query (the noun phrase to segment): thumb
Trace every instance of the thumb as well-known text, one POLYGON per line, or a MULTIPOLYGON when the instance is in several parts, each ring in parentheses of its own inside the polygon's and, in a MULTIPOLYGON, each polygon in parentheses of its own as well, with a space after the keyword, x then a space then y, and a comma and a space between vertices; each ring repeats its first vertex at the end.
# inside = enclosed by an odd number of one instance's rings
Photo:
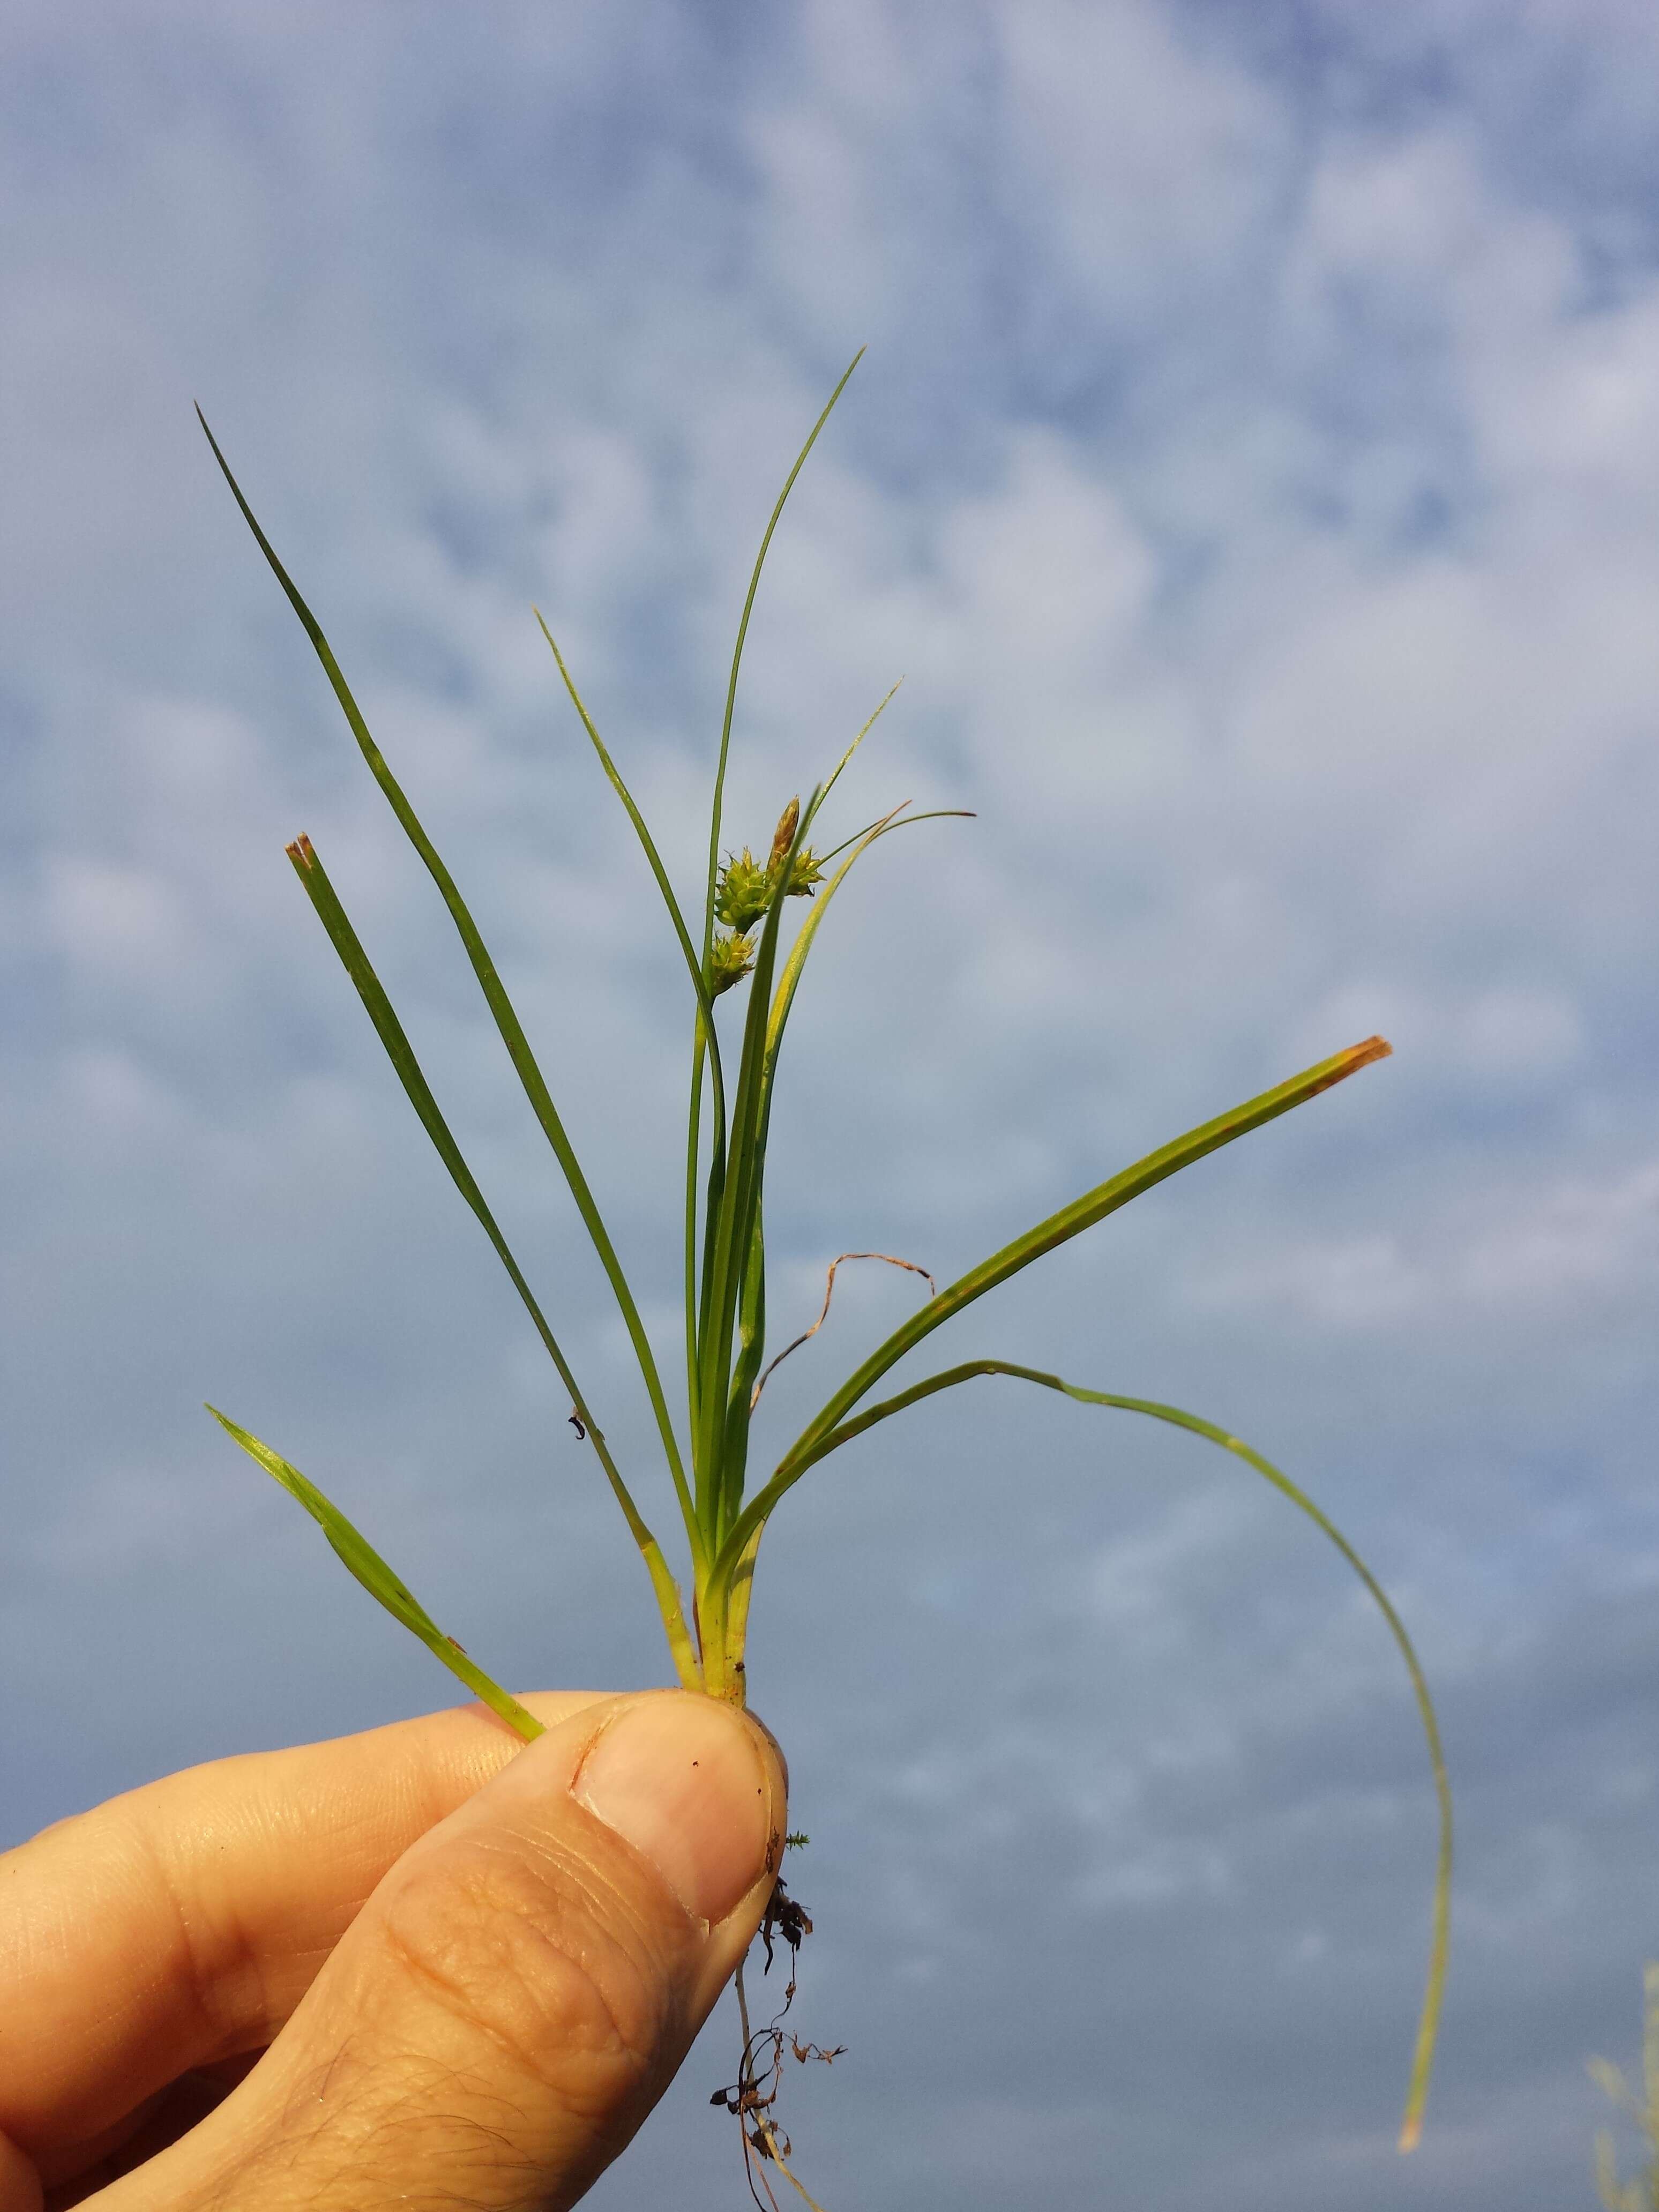
POLYGON ((437 2203, 558 2210, 573 2203, 628 2142, 665 2088, 753 1936, 770 1893, 784 1835, 786 1778, 775 1744, 752 1718, 706 1696, 665 1691, 590 1705, 534 1741, 400 1858, 378 1886, 259 2066, 191 2135, 108 2192, 112 2212, 234 2202, 245 2212, 349 2203, 354 2211, 437 2203))

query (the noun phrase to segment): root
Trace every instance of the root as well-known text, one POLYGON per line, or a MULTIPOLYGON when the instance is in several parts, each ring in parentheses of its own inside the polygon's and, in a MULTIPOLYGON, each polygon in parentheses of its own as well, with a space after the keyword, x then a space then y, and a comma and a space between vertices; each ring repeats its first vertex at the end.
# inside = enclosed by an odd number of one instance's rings
POLYGON ((830 2064, 846 2047, 826 2048, 803 2041, 783 2027, 797 1990, 796 1970, 800 1943, 813 1925, 799 1903, 789 1897, 781 1877, 776 1882, 758 1931, 766 1954, 763 1974, 769 1971, 779 1939, 790 1949, 790 1971, 781 2008, 765 2028, 751 2028, 743 1964, 739 1964, 734 1983, 740 2014, 742 2048, 738 2080, 714 2093, 709 2102, 739 2117, 747 2184, 759 2212, 781 2212, 768 2168, 781 2175, 811 2212, 823 2212, 790 2167, 793 2147, 772 2115, 779 2093, 786 2050, 801 2064, 813 2059, 830 2064))

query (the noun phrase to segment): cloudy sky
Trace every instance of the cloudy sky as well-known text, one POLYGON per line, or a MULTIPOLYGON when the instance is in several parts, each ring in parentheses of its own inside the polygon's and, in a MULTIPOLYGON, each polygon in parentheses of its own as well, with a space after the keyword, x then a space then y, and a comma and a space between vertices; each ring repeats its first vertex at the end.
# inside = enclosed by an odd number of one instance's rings
MULTIPOLYGON (((790 2123, 814 2190, 835 2207, 1549 2212, 1591 2203, 1592 2052, 1633 2057, 1644 1956, 1659 1948, 1659 22, 1640 0, 15 0, 0 32, 0 957, 4 961, 0 1843, 174 1765, 305 1740, 449 1702, 453 1687, 349 1582, 296 1509, 210 1429, 205 1397, 268 1437, 343 1504, 453 1632, 514 1685, 611 1686, 663 1679, 659 1632, 627 1538, 495 1263, 427 1147, 282 855, 301 829, 316 838, 447 1104, 640 1486, 665 1497, 627 1347, 429 885, 366 776, 307 648, 229 502, 190 412, 199 398, 471 899, 555 1079, 664 1352, 672 1352, 676 1127, 689 1012, 678 956, 529 611, 542 605, 684 883, 693 879, 729 641, 777 484, 856 347, 869 354, 801 480, 762 590, 736 729, 732 833, 757 842, 900 674, 908 679, 847 790, 847 830, 901 799, 976 811, 884 847, 839 902, 797 1014, 773 1151, 777 1326, 814 1312, 836 1252, 902 1253, 944 1276, 1180 1129, 1380 1029, 1397 1056, 1204 1164, 975 1310, 949 1340, 1188 1407, 1237 1428, 1306 1483, 1375 1564, 1419 1639, 1461 1811, 1455 1948, 1437 2090, 1421 2150, 1393 2151, 1425 1948, 1434 1809, 1397 1658, 1342 1563, 1264 1486, 1194 1441, 998 1384, 915 1414, 823 1468, 780 1515, 762 1565, 750 1682, 786 1740, 814 1915, 799 2018, 848 2056, 793 2085, 790 2123)), ((730 2022, 595 2198, 738 2202, 730 2022)), ((824 1334, 779 1378, 775 1429, 910 1308, 911 1279, 850 1270, 824 1334)))

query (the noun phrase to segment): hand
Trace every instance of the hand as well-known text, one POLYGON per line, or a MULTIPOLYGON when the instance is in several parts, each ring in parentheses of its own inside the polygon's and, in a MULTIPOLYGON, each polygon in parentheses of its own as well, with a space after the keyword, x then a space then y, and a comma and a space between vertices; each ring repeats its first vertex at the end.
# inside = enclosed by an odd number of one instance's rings
POLYGON ((317 1746, 228 1759, 166 1778, 52 1827, 0 1859, 0 2212, 51 2212, 91 2199, 100 2212, 367 2212, 463 2205, 555 2212, 573 2203, 626 2144, 664 2089, 752 1937, 769 1898, 785 1831, 786 1775, 773 1741, 752 1719, 707 1698, 665 1691, 619 1698, 547 1694, 526 1700, 549 1732, 526 1747, 482 1707, 461 1708, 317 1746))

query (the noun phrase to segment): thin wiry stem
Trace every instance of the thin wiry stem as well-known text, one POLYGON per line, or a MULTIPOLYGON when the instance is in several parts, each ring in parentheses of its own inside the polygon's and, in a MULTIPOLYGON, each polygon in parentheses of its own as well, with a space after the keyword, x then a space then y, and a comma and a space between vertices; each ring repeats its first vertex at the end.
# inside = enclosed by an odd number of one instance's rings
POLYGON ((819 1331, 828 1316, 831 1304, 836 1271, 847 1261, 864 1260, 876 1261, 916 1273, 927 1282, 931 1295, 937 1295, 938 1286, 933 1275, 916 1263, 884 1253, 862 1251, 843 1253, 830 1264, 822 1309, 812 1324, 775 1357, 754 1384, 750 1407, 751 1413, 757 1405, 765 1383, 778 1366, 819 1331))
POLYGON ((712 802, 706 893, 703 954, 706 964, 713 937, 725 783, 738 683, 749 623, 769 545, 788 497, 811 451, 866 349, 861 347, 841 377, 803 446, 779 494, 763 533, 744 603, 729 671, 712 802))
POLYGON ((812 814, 811 800, 797 817, 790 843, 780 860, 780 890, 766 914, 757 951, 737 1087, 732 1109, 729 1160, 718 1212, 708 1233, 713 1261, 703 1316, 700 1395, 705 1463, 699 1466, 699 1509, 723 1532, 732 1505, 724 1485, 721 1445, 730 1392, 733 1335, 741 1303, 744 1268, 751 1255, 764 1169, 764 1079, 769 1008, 785 892, 812 814))
POLYGON ((721 1126, 724 1120, 724 1090, 713 1008, 698 954, 651 832, 602 738, 574 684, 559 647, 539 610, 532 610, 574 705, 605 771, 629 817, 660 891, 683 951, 708 1042, 711 1070, 721 1126))

